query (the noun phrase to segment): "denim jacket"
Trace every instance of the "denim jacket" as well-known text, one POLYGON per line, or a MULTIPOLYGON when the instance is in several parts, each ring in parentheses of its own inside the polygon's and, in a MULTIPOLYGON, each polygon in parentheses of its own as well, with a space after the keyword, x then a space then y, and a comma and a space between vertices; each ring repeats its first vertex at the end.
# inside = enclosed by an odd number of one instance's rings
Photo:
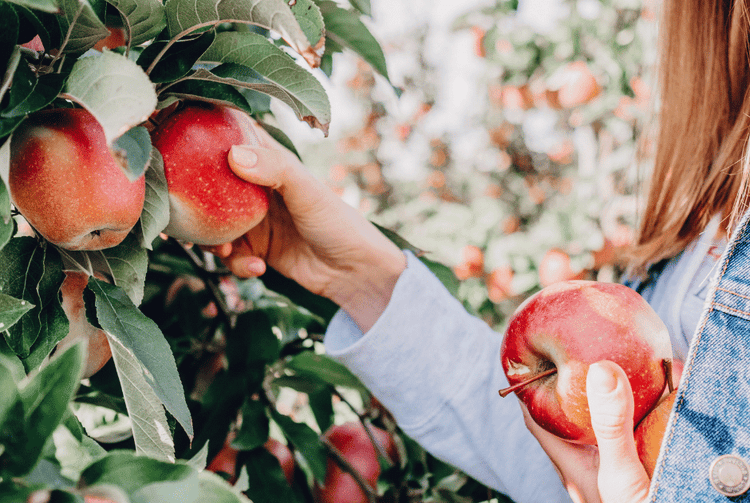
POLYGON ((721 268, 714 280, 688 353, 676 398, 650 488, 649 501, 662 503, 750 501, 750 491, 731 497, 721 494, 720 489, 732 494, 732 487, 722 487, 722 483, 750 486, 750 213, 747 213, 731 239, 720 261, 721 268))

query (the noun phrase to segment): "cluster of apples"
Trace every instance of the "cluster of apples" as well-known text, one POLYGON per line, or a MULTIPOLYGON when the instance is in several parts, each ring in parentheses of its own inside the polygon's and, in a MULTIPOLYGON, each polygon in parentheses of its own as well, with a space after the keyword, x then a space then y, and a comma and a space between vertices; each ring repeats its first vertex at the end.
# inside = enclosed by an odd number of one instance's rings
MULTIPOLYGON (((138 221, 143 210, 146 191, 145 174, 132 181, 123 169, 128 160, 108 146, 102 126, 91 113, 81 108, 56 108, 33 113, 17 128, 12 137, 8 187, 13 205, 37 233, 53 244, 68 250, 98 250, 115 246, 122 242, 138 221)), ((180 103, 157 114, 151 132, 152 144, 162 155, 170 200, 170 218, 165 233, 180 240, 203 245, 220 244, 234 240, 259 223, 266 215, 268 208, 268 189, 247 182, 234 175, 228 164, 227 155, 232 145, 243 144, 270 146, 268 138, 253 119, 242 111, 209 103, 195 101, 180 103)), ((71 324, 70 339, 87 334, 91 345, 98 347, 91 356, 86 372, 89 376, 109 359, 106 338, 86 323, 81 295, 89 279, 84 275, 68 274, 62 292, 64 305, 71 324)))
POLYGON ((667 328, 653 309, 637 292, 623 285, 581 280, 571 280, 550 285, 528 298, 512 315, 506 329, 501 347, 501 362, 510 386, 500 391, 502 397, 514 392, 527 408, 530 416, 539 426, 561 438, 574 443, 595 445, 596 441, 591 423, 586 392, 586 378, 589 366, 597 361, 608 360, 617 363, 625 372, 633 390, 635 437, 640 459, 650 476, 653 472, 663 436, 676 394, 672 384, 672 350, 667 328))

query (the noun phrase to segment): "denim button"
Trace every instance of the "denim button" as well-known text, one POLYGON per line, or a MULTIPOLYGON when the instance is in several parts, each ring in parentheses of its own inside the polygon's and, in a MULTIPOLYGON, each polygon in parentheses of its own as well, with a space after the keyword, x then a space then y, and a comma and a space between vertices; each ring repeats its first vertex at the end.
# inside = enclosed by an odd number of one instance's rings
POLYGON ((737 456, 729 455, 723 455, 714 460, 709 470, 711 484, 718 492, 725 496, 736 496, 746 493, 750 487, 750 468, 747 463, 737 456))

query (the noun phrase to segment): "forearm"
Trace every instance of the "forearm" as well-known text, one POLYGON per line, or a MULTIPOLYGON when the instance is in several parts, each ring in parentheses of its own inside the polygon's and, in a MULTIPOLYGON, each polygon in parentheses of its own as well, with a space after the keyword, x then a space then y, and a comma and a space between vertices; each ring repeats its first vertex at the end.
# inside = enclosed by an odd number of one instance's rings
POLYGON ((506 384, 499 362, 500 335, 494 332, 482 321, 469 315, 429 271, 412 256, 409 260, 409 267, 399 280, 390 304, 368 333, 362 335, 344 313, 338 313, 325 340, 328 353, 349 367, 394 415, 401 428, 434 455, 458 467, 484 483, 510 495, 518 502, 538 501, 553 502, 568 500, 551 463, 526 428, 516 398, 501 399, 496 392, 506 384))

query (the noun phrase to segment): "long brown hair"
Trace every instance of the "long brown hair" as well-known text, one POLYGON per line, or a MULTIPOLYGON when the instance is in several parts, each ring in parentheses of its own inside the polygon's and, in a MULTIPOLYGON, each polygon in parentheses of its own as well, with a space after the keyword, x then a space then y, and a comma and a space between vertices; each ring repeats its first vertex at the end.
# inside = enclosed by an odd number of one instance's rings
POLYGON ((697 237, 714 215, 723 215, 723 229, 728 231, 747 206, 749 197, 743 160, 750 130, 750 58, 748 41, 750 36, 749 0, 665 0, 662 6, 660 32, 659 86, 661 97, 658 106, 658 131, 654 169, 636 244, 632 251, 633 265, 639 268, 675 256, 697 237))

